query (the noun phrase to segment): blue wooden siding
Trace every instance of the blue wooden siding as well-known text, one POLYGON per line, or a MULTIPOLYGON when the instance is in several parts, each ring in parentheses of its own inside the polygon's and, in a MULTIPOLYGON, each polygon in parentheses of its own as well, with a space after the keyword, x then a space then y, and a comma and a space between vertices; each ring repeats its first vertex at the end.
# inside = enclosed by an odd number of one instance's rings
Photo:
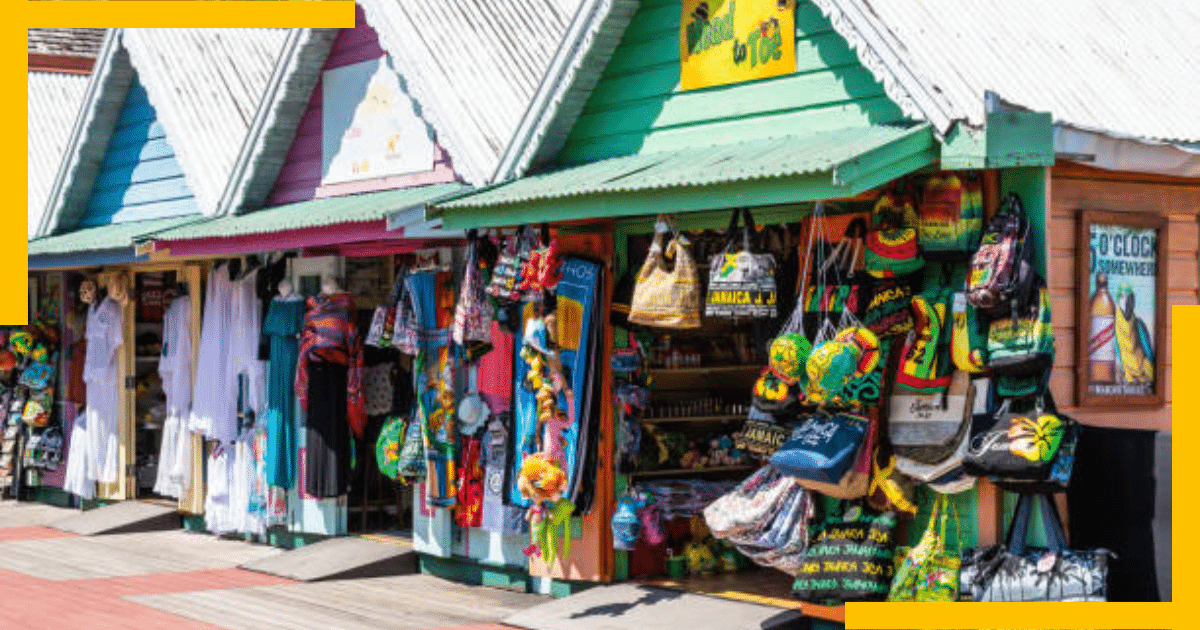
POLYGON ((796 72, 790 75, 733 85, 680 92, 679 29, 682 0, 645 0, 633 19, 571 133, 559 159, 566 164, 577 164, 623 155, 778 136, 784 133, 805 133, 903 121, 904 115, 886 96, 883 89, 815 5, 806 0, 796 2, 796 72))
POLYGON ((107 148, 80 226, 91 227, 116 223, 192 214, 200 211, 185 180, 180 165, 143 87, 135 76, 107 148))

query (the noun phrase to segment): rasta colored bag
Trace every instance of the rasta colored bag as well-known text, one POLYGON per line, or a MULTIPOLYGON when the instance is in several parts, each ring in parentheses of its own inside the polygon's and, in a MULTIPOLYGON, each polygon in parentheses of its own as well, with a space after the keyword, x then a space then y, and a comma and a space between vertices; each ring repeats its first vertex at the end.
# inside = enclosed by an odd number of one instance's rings
POLYGON ((711 258, 705 309, 705 316, 711 318, 773 318, 777 316, 776 262, 770 253, 756 253, 752 237, 754 222, 748 208, 734 210, 726 236, 726 248, 711 258), (738 224, 739 216, 744 220, 740 230, 740 249, 738 245, 739 228, 738 224))
POLYGON ((952 323, 951 338, 951 359, 956 369, 969 373, 981 373, 987 369, 988 348, 986 327, 981 322, 974 306, 969 303, 965 292, 957 292, 953 294, 951 312, 952 323))
POLYGON ((914 328, 910 333, 902 352, 899 371, 896 376, 895 389, 896 393, 938 394, 946 391, 951 381, 951 367, 949 357, 949 330, 947 326, 948 317, 949 295, 946 291, 913 296, 912 309, 914 316, 914 328))
POLYGON ((1054 338, 1049 296, 1045 283, 1039 276, 1036 280, 1034 294, 1036 298, 1027 306, 1007 317, 990 321, 987 340, 988 366, 993 372, 999 374, 1024 374, 1037 373, 1052 368, 1054 359, 1054 338))
POLYGON ((890 277, 907 275, 920 269, 925 265, 918 241, 918 220, 910 195, 895 188, 884 193, 877 201, 872 212, 872 225, 866 236, 866 252, 864 270, 877 277, 890 277))
POLYGON ((1057 510, 1048 494, 1021 494, 1010 525, 1007 544, 967 550, 963 554, 960 581, 964 596, 975 602, 1107 602, 1108 563, 1115 555, 1107 549, 1078 551, 1067 549, 1066 539, 1057 510), (1026 539, 1035 502, 1039 510, 1048 548, 1028 548, 1026 539))
POLYGON ((946 548, 946 524, 952 511, 957 532, 956 541, 961 540, 961 528, 956 505, 945 494, 939 494, 935 500, 926 530, 917 545, 910 550, 897 570, 888 597, 888 601, 927 602, 957 602, 959 591, 960 551, 948 552, 946 548))
POLYGON ((863 284, 864 289, 861 294, 865 299, 861 317, 862 324, 870 330, 881 340, 906 334, 913 329, 914 324, 911 303, 913 294, 910 286, 893 278, 876 278, 872 277, 863 284))
POLYGON ((1033 297, 1034 283, 1033 244, 1030 240, 1030 226, 1019 197, 1011 192, 1005 199, 999 212, 992 218, 982 236, 979 248, 972 257, 967 287, 967 300, 986 315, 993 317, 1015 312, 1028 304, 1033 297))
POLYGON ((802 559, 798 573, 792 587, 794 595, 801 600, 821 604, 837 604, 856 601, 881 601, 887 598, 894 572, 894 532, 897 517, 891 512, 874 515, 867 514, 859 505, 845 510, 843 517, 828 519, 820 525, 802 559))
POLYGON ((653 240, 645 261, 637 275, 630 304, 628 319, 630 323, 663 328, 687 329, 700 327, 700 288, 697 269, 691 254, 689 241, 676 229, 672 220, 667 215, 660 215, 653 240), (663 249, 663 234, 671 232, 672 238, 663 249), (667 259, 673 259, 673 267, 668 269, 667 259))
POLYGON ((982 195, 982 183, 977 175, 944 171, 932 175, 925 183, 919 210, 919 240, 922 252, 927 259, 947 259, 968 260, 979 245, 983 218, 982 195))

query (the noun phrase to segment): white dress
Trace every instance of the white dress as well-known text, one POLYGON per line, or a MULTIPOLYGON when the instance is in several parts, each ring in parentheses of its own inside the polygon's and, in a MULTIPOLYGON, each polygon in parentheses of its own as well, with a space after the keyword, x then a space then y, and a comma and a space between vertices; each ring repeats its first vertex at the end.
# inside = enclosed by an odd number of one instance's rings
POLYGON ((220 535, 234 531, 231 515, 230 483, 234 454, 231 445, 223 444, 214 449, 207 462, 205 517, 206 529, 213 534, 220 535))
POLYGON ((202 325, 201 339, 197 360, 197 373, 189 423, 190 430, 200 433, 209 438, 231 441, 233 436, 224 432, 224 427, 236 426, 236 409, 237 399, 236 378, 228 371, 230 304, 232 287, 226 266, 218 266, 210 272, 202 325))
POLYGON ((76 495, 85 500, 94 499, 95 489, 94 479, 89 476, 87 455, 88 451, 88 442, 86 424, 86 415, 80 415, 75 418, 69 440, 66 471, 64 475, 63 490, 76 495))
POLYGON ((118 427, 120 418, 118 352, 123 342, 123 310, 120 304, 111 298, 107 298, 89 313, 86 332, 88 344, 83 377, 87 387, 86 415, 87 461, 88 476, 95 481, 109 483, 117 481, 119 449, 118 427))
POLYGON ((191 481, 191 467, 192 435, 187 426, 192 397, 191 384, 192 369, 191 314, 190 296, 184 295, 175 299, 170 305, 164 315, 163 349, 158 368, 166 400, 166 409, 157 475, 154 491, 162 495, 179 498, 186 493, 191 481))

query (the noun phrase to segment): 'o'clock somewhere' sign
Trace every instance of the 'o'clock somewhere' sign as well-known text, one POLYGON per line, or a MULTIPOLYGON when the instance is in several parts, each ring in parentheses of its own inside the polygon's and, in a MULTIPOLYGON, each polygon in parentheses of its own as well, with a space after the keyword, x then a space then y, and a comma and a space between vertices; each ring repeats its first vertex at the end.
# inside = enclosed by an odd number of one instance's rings
POLYGON ((795 72, 795 0, 683 0, 680 32, 681 86, 683 91, 789 74, 795 72))

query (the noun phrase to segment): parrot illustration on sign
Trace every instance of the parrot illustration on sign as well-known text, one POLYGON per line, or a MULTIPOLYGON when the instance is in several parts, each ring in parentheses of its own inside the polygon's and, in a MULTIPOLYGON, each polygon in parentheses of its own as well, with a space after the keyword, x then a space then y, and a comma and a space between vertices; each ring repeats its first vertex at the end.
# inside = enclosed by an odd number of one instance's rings
POLYGON ((1119 354, 1124 378, 1127 383, 1150 384, 1154 379, 1154 351, 1151 333, 1144 320, 1135 314, 1135 294, 1128 285, 1123 285, 1118 292, 1117 301, 1121 306, 1117 310, 1115 321, 1115 330, 1119 354))

